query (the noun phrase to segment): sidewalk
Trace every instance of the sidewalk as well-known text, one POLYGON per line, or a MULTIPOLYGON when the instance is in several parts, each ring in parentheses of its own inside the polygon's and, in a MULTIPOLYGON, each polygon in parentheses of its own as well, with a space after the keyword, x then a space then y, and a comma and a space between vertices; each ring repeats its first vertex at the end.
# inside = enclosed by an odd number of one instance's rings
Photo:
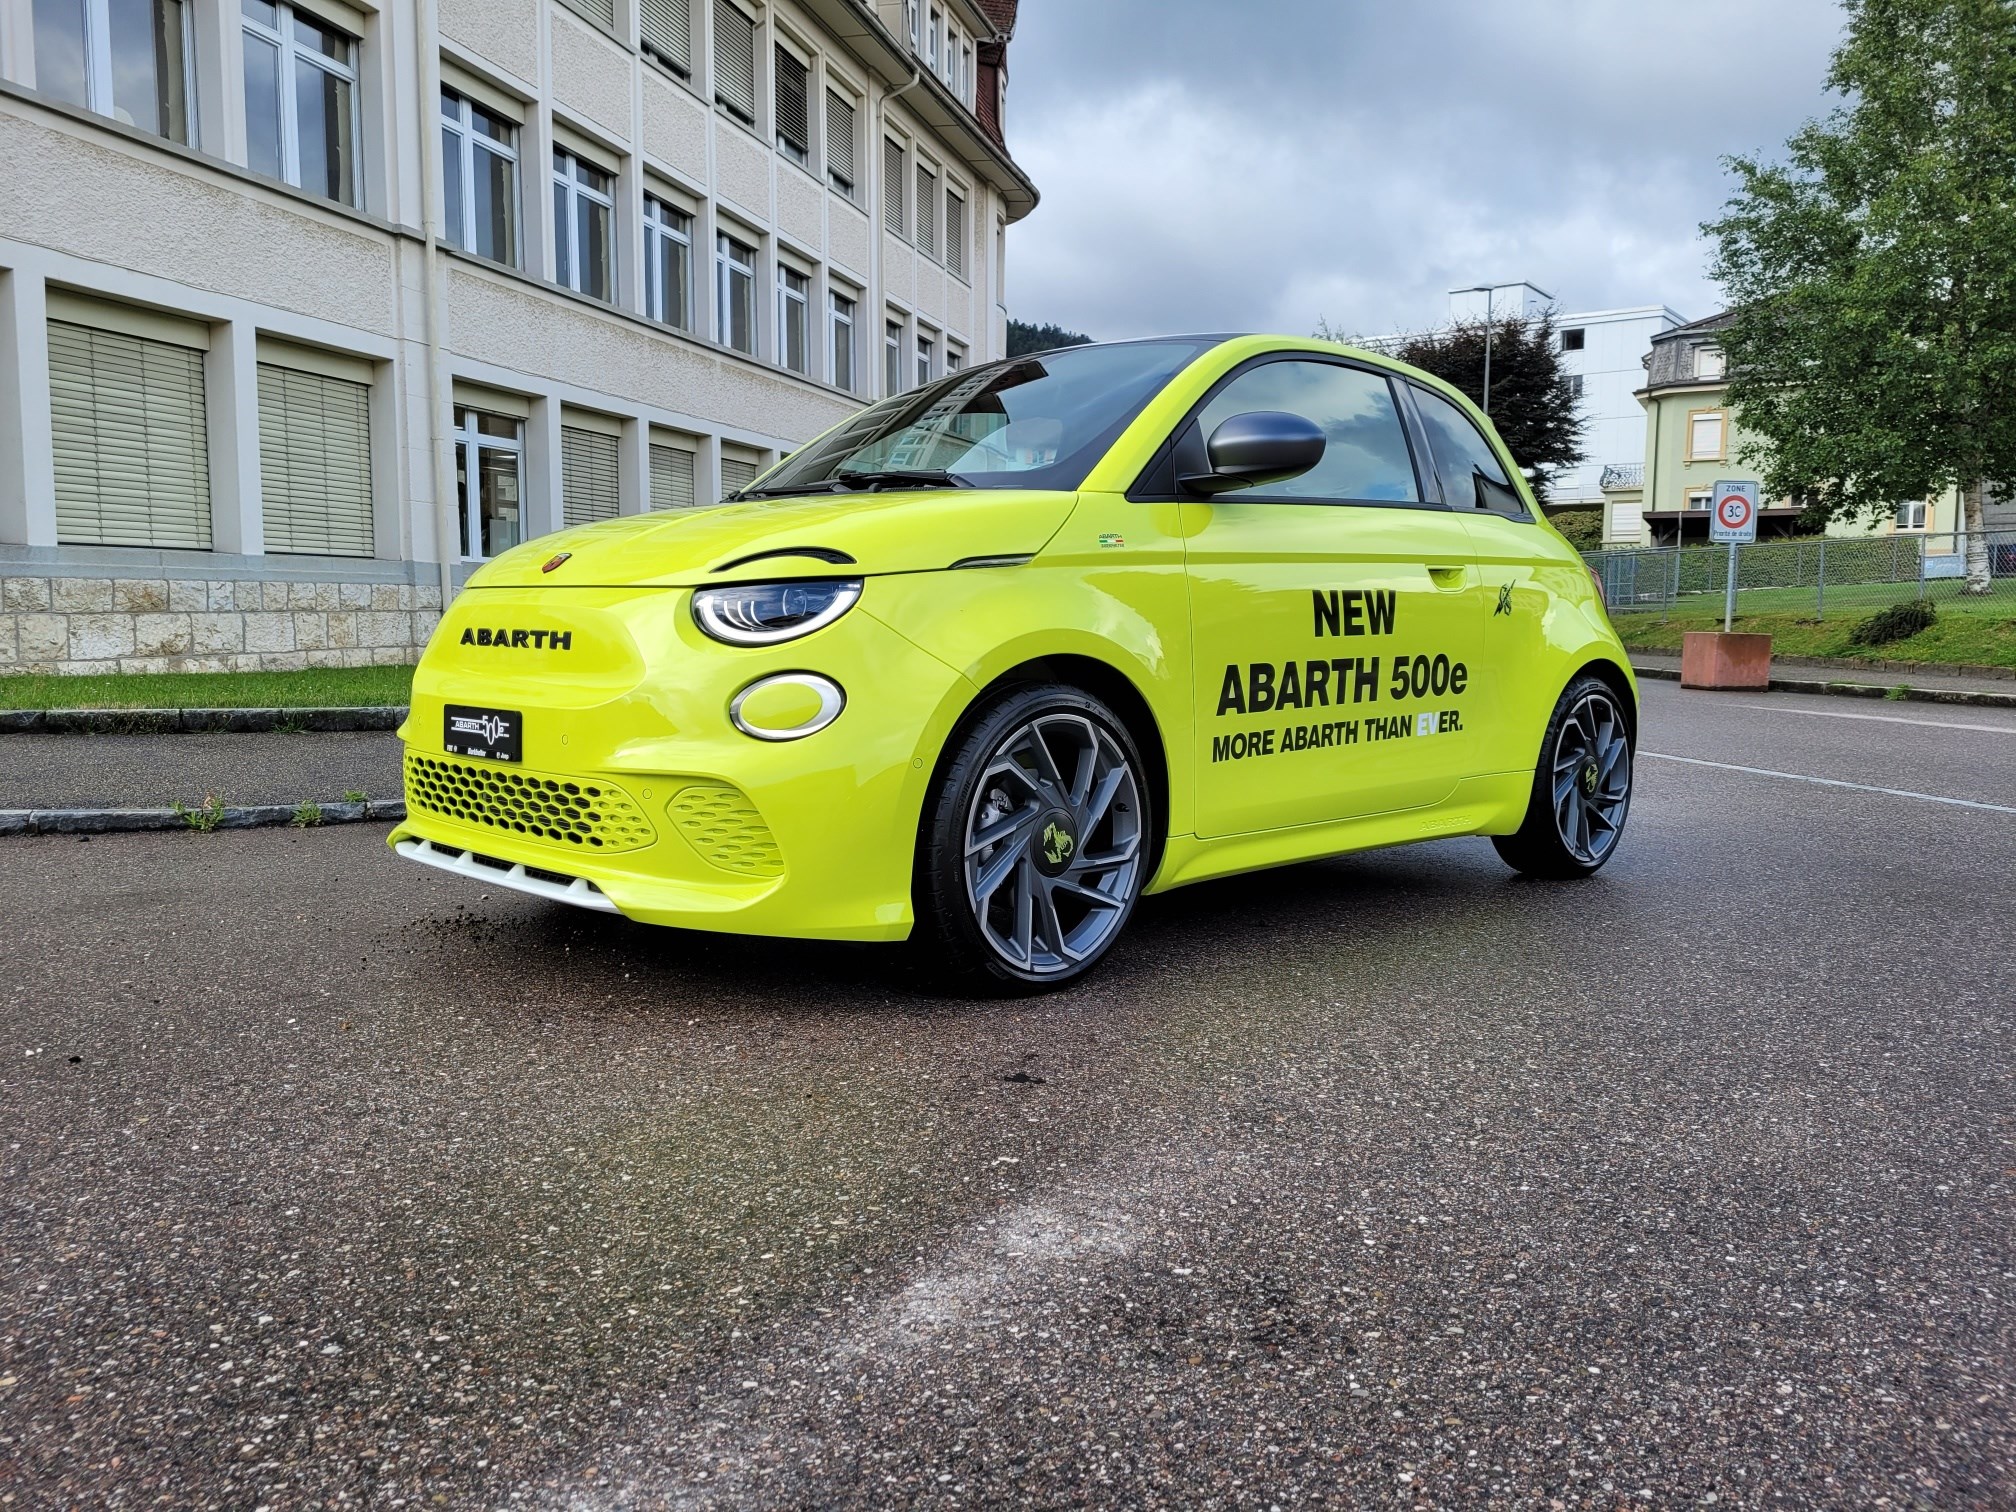
MULTIPOLYGON (((1910 691, 1904 697, 1919 701, 1983 704, 2016 707, 2016 678, 2001 678, 1946 671, 1931 665, 1908 668, 1853 668, 1795 658, 1773 658, 1771 685, 1773 690, 1869 697, 1886 696, 1901 685, 1910 691)), ((1631 664, 1641 677, 1678 680, 1681 660, 1678 654, 1630 651, 1631 664)))
POLYGON ((400 742, 389 733, 268 734, 78 735, 10 734, 0 738, 0 810, 167 807, 178 801, 194 806, 212 793, 229 806, 336 802, 347 792, 361 791, 373 799, 397 799, 403 792, 400 742))

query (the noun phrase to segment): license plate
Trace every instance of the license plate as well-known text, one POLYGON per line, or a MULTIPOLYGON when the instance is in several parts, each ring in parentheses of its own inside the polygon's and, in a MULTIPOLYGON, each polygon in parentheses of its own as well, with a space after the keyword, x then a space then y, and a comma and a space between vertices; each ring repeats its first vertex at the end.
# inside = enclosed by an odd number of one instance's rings
POLYGON ((517 711, 449 705, 444 710, 443 748, 450 754, 514 763, 522 762, 523 716, 517 711))

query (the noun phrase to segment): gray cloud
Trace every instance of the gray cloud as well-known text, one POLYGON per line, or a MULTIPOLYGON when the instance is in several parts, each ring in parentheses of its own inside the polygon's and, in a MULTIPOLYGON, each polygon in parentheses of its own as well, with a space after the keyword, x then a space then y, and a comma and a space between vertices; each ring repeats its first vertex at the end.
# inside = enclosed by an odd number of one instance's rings
POLYGON ((1359 334, 1415 327, 1443 318, 1449 286, 1526 277, 1575 310, 1665 301, 1690 318, 1718 307, 1697 228, 1728 196, 1723 154, 1775 150, 1799 123, 1839 103, 1821 87, 1841 16, 1831 0, 1699 0, 1685 7, 1592 0, 1372 4, 1341 0, 1025 0, 1011 59, 1009 139, 1044 195, 1035 215, 1011 231, 1009 306, 1018 318, 1065 323, 1106 339, 1174 330, 1309 330, 1319 316, 1359 334))

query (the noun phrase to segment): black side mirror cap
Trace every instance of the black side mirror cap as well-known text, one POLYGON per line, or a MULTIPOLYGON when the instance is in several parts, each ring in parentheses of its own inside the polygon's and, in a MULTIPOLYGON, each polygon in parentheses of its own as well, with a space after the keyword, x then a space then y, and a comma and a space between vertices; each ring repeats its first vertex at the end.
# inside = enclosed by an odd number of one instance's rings
POLYGON ((1283 412, 1258 411, 1231 416, 1218 425, 1204 445, 1210 471, 1184 474, 1178 480, 1185 489, 1209 495, 1285 480, 1310 471, 1321 461, 1328 443, 1323 431, 1306 417, 1283 412))

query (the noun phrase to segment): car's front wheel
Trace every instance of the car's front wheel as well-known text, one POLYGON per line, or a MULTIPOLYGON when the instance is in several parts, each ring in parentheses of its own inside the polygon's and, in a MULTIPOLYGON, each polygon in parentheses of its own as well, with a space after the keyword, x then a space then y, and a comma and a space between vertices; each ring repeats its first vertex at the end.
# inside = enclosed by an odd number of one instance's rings
POLYGON ((1500 857, 1521 873, 1551 879, 1589 877, 1609 860, 1621 839, 1632 796, 1634 754, 1630 722, 1615 692, 1602 679, 1587 674, 1574 680, 1560 698, 1546 731, 1524 822, 1515 834, 1493 838, 1500 857))
POLYGON ((1076 688, 1050 685, 1011 689, 968 726, 939 775, 922 817, 914 892, 917 937, 940 969, 984 990, 1029 991, 1061 986, 1083 975, 1109 950, 1123 929, 1147 880, 1153 830, 1149 787, 1138 750, 1123 723, 1099 700, 1076 688))

